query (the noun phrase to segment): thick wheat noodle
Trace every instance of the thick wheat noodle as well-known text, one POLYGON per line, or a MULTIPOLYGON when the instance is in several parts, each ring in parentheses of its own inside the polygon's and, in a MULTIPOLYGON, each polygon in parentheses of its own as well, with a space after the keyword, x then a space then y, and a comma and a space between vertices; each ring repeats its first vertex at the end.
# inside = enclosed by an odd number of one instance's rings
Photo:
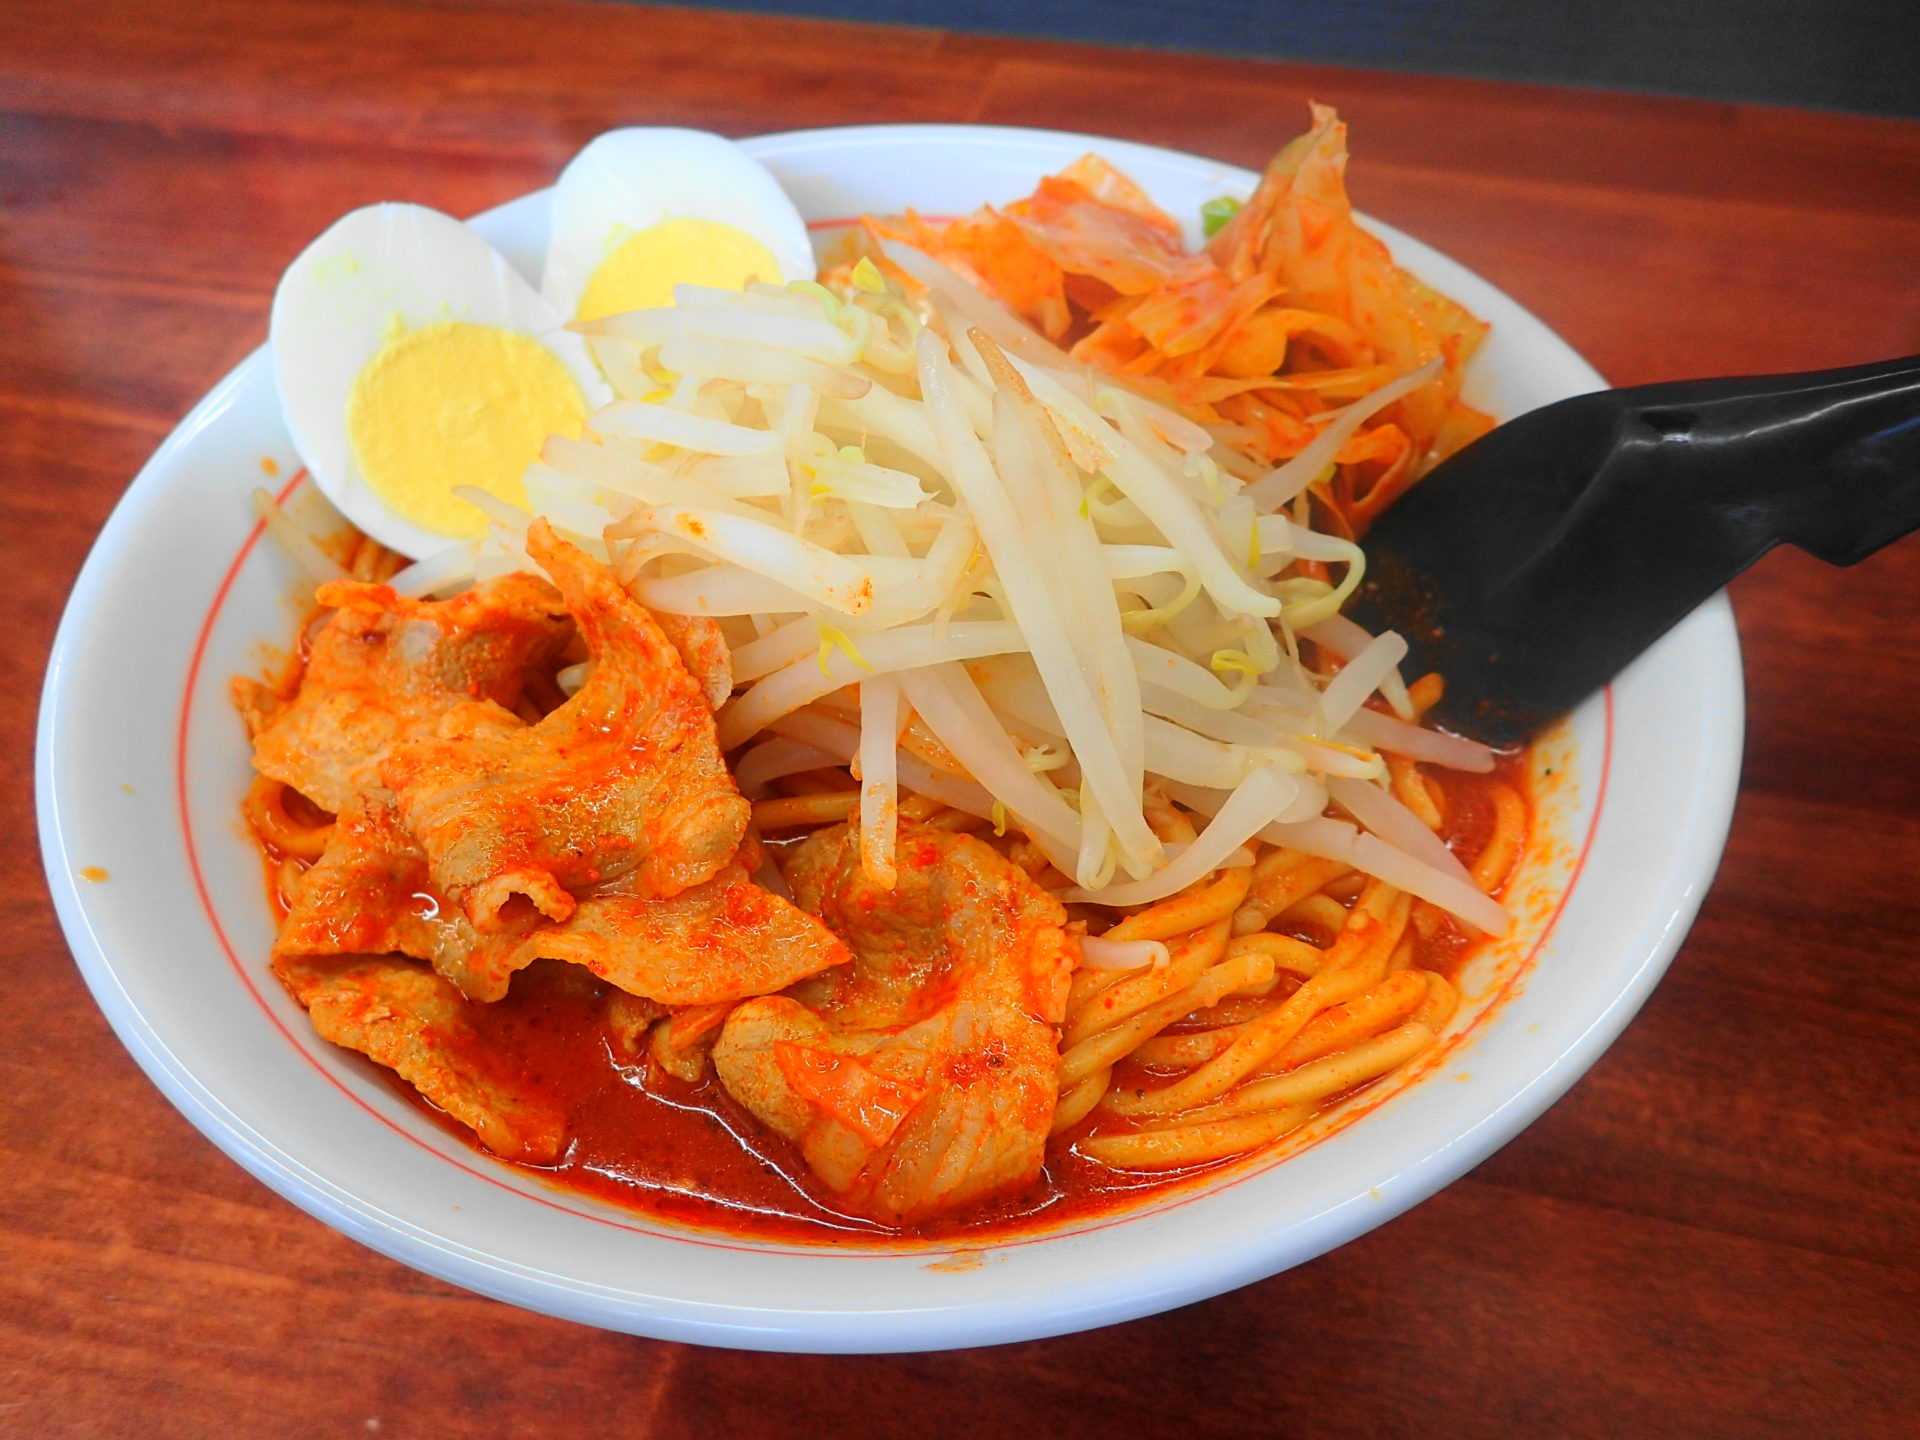
POLYGON ((705 1005, 689 1007, 675 1011, 663 1024, 664 1043, 672 1049, 683 1050, 704 1038, 710 1038, 724 1021, 736 1002, 726 1001, 705 1005))
POLYGON ((1039 877, 1046 869, 1050 862, 1043 851, 1025 836, 1015 835, 1007 847, 1007 858, 1031 877, 1039 877))
POLYGON ((1414 762, 1403 757, 1387 754, 1386 759, 1393 794, 1429 828, 1437 832, 1442 828, 1444 818, 1436 798, 1436 792, 1414 762))
POLYGON ((1197 833, 1191 821, 1176 807, 1149 802, 1145 807, 1144 813, 1150 827, 1159 839, 1168 844, 1191 844, 1197 837, 1197 833))
POLYGON ((648 1036, 648 1052, 651 1059, 667 1072, 688 1083, 697 1083, 704 1078, 708 1061, 708 1046, 702 1045, 679 1046, 672 1040, 670 1021, 655 1025, 648 1036))
POLYGON ((1169 962, 1143 974, 1134 974, 1095 995, 1077 1011, 1070 1009, 1062 1044, 1068 1048, 1187 988, 1226 953, 1228 924, 1224 919, 1189 933, 1170 948, 1169 962))
POLYGON ((1414 933, 1410 924, 1408 934, 1404 935, 1389 960, 1387 968, 1390 974, 1409 970, 1413 967, 1415 955, 1414 933))
POLYGON ((1319 973, 1326 963, 1326 951, 1299 939, 1268 932, 1259 933, 1237 936, 1229 943, 1228 952, 1230 956, 1255 951, 1271 956, 1275 967, 1307 979, 1319 973))
POLYGON ((1495 827, 1487 844, 1469 869, 1474 881, 1484 892, 1493 893, 1505 881, 1519 855, 1525 836, 1527 820, 1525 802, 1512 788, 1497 784, 1489 789, 1495 810, 1495 827))
POLYGON ((1253 932, 1263 927, 1271 913, 1264 909, 1260 898, 1304 866, 1315 863, 1315 858, 1290 848, 1274 846, 1265 848, 1257 857, 1250 883, 1249 900, 1235 918, 1235 934, 1253 932))
POLYGON ((1109 1067, 1084 1076, 1071 1086, 1063 1086, 1060 1092, 1049 1134, 1057 1135, 1079 1123, 1095 1108, 1104 1096, 1111 1081, 1111 1071, 1109 1067))
POLYGON ((365 582, 384 583, 392 578, 407 562, 400 556, 368 536, 362 535, 352 553, 347 567, 353 579, 365 582))
POLYGON ((1346 905, 1354 901, 1364 888, 1367 877, 1356 870, 1330 880, 1321 887, 1320 894, 1346 905))
MULTIPOLYGON (((1285 1003, 1286 999, 1268 1001, 1255 1013, 1241 1019, 1224 1019, 1210 1028, 1172 1036, 1161 1035, 1143 1043, 1130 1057, 1150 1067, 1190 1069, 1226 1052, 1237 1039, 1285 1003)), ((1370 991, 1383 977, 1370 966, 1364 965, 1343 971, 1322 995, 1323 1006, 1328 1009, 1342 1005, 1370 991)), ((1316 1022, 1318 1017, 1302 1029, 1305 1034, 1316 1022)))
POLYGON ((1212 881, 1204 882, 1125 918, 1101 937, 1111 941, 1167 940, 1233 916, 1247 894, 1252 872, 1251 867, 1242 865, 1220 870, 1212 881))
MULTIPOLYGON (((1346 873, 1350 867, 1339 861, 1303 857, 1298 864, 1274 868, 1262 876, 1260 863, 1256 863, 1247 898, 1235 916, 1235 930, 1239 935, 1263 930, 1273 918, 1346 873)), ((1297 852, 1278 850, 1274 854, 1291 856, 1297 852)))
POLYGON ((987 826, 991 823, 987 818, 948 807, 942 812, 918 823, 923 827, 957 832, 987 826))
POLYGON ((1128 1057, 1153 1068, 1190 1069, 1224 1052, 1252 1020, 1237 1024, 1223 1024, 1211 1029, 1170 1036, 1161 1034, 1144 1042, 1128 1057))
POLYGON ((1351 1000, 1318 1013, 1281 1051, 1255 1073, 1259 1075, 1279 1074, 1356 1045, 1413 1017, 1429 1000, 1431 992, 1423 971, 1404 971, 1389 975, 1386 980, 1351 1000))
POLYGON ((286 811, 286 799, 290 787, 264 775, 256 775, 249 788, 244 804, 245 813, 256 833, 268 844, 286 855, 309 861, 317 860, 323 852, 333 827, 332 819, 317 825, 307 824, 295 819, 286 811))
POLYGON ((1215 1029, 1246 1024, 1263 1016, 1285 1000, 1285 995, 1275 999, 1273 991, 1283 974, 1276 971, 1272 979, 1263 983, 1246 987, 1203 1011, 1187 1016, 1185 1023, 1194 1027, 1215 1029))
POLYGON ((851 782, 850 772, 843 766, 822 768, 781 777, 771 783, 784 795, 798 795, 836 794, 845 791, 851 782))
MULTIPOLYGON (((1224 1055, 1242 1038, 1253 1032, 1296 997, 1289 997, 1261 1015, 1246 1021, 1178 1037, 1158 1037, 1149 1044, 1181 1047, 1163 1052, 1176 1058, 1163 1062, 1175 1068, 1195 1069, 1224 1055)), ((1379 963, 1365 960, 1334 975, 1322 976, 1310 1003, 1316 1012, 1345 1003, 1367 992, 1385 978, 1379 963)), ((1176 1115, 1139 1110, 1139 1093, 1122 1091, 1111 1094, 1104 1107, 1115 1114, 1137 1114, 1148 1123, 1176 1123, 1176 1115)))
POLYGON ((1428 986, 1427 998, 1411 1017, 1415 1021, 1425 1025, 1437 1034, 1442 1030, 1458 1008, 1459 996, 1456 987, 1445 977, 1435 972, 1422 970, 1410 972, 1423 976, 1428 986))
POLYGON ((903 791, 898 806, 898 813, 902 819, 922 823, 930 820, 948 807, 942 802, 917 794, 908 793, 903 791))
POLYGON ((1253 877, 1253 889, 1256 894, 1276 878, 1290 873, 1311 862, 1315 858, 1302 852, 1281 846, 1270 846, 1257 857, 1253 877))
POLYGON ((1408 686, 1408 696, 1414 711, 1413 719, 1417 722, 1423 718, 1425 713, 1443 698, 1445 688, 1443 679, 1438 673, 1430 672, 1408 686))
POLYGON ((1152 1090, 1116 1090, 1102 1103, 1116 1113, 1135 1115, 1172 1115, 1217 1099, 1283 1048, 1315 1014, 1330 1004, 1349 998, 1341 982, 1352 983, 1350 971, 1372 975, 1366 985, 1375 984, 1406 925, 1409 903, 1405 894, 1374 880, 1349 915, 1347 926, 1328 953, 1325 970, 1301 986, 1281 1007, 1251 1024, 1227 1051, 1172 1084, 1152 1090))
POLYGON ((1272 977, 1272 961, 1264 955, 1250 953, 1215 964, 1191 986, 1068 1048, 1061 1058, 1061 1084, 1072 1084, 1097 1070, 1108 1070, 1144 1041, 1187 1014, 1209 1007, 1246 986, 1260 984, 1272 977))
POLYGON ((1301 899, 1277 917, 1280 923, 1290 925, 1310 925, 1338 935, 1350 913, 1349 908, 1325 894, 1316 893, 1301 899))
POLYGON ((1245 1084, 1224 1097, 1181 1117, 1185 1121, 1212 1121, 1283 1108, 1314 1105, 1398 1068, 1427 1048, 1436 1039, 1433 1031, 1421 1023, 1410 1021, 1391 1031, 1278 1076, 1245 1084))
POLYGON ((1090 1137, 1078 1143, 1080 1152, 1103 1164, 1120 1169, 1146 1170, 1175 1168, 1233 1156, 1260 1147, 1292 1131, 1311 1117, 1314 1106, 1302 1105, 1286 1110, 1210 1123, 1183 1125, 1123 1134, 1090 1137))
POLYGON ((912 715, 902 728, 899 737, 899 747, 916 756, 935 768, 964 779, 972 779, 971 775, 947 747, 936 738, 917 715, 912 715))
POLYGON ((290 911, 298 902, 301 894, 306 866, 303 862, 293 856, 287 856, 280 861, 275 873, 275 884, 280 903, 290 911))
POLYGON ((1074 972, 1071 979, 1066 1013, 1070 1019, 1096 996, 1124 980, 1138 978, 1137 973, 1123 970, 1082 967, 1074 972))
POLYGON ((799 826, 832 824, 847 820, 858 805, 860 792, 856 790, 791 796, 754 802, 752 809, 753 824, 762 832, 799 826))
POLYGON ((1411 915, 1411 925, 1421 939, 1431 940, 1449 925, 1451 919, 1444 910, 1428 901, 1416 900, 1411 915))

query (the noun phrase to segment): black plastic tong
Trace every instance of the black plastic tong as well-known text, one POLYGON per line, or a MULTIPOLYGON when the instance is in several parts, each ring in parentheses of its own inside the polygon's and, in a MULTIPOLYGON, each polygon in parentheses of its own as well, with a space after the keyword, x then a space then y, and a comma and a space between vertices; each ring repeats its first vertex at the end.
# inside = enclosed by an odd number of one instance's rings
POLYGON ((1447 728, 1498 746, 1520 742, 1605 684, 1672 626, 1776 545, 1788 542, 1833 565, 1851 565, 1920 526, 1920 356, 1865 366, 1804 374, 1676 382, 1584 395, 1541 408, 1500 426, 1443 463, 1390 508, 1364 537, 1369 573, 1348 612, 1370 630, 1395 629, 1410 641, 1407 675, 1441 671, 1447 692, 1431 718, 1447 728))

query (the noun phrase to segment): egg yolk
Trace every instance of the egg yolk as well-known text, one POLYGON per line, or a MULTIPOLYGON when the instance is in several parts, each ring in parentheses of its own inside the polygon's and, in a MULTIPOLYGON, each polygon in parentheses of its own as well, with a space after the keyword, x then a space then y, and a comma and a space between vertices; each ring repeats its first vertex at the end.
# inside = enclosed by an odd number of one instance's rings
POLYGON ((481 511, 450 493, 455 485, 474 485, 523 508, 527 503, 522 477, 550 434, 579 435, 588 409, 576 381, 554 354, 528 335, 472 322, 442 322, 393 334, 357 376, 348 399, 347 429, 364 480, 400 517, 426 530, 455 539, 481 535, 486 523, 481 511))
POLYGON ((664 221, 627 237, 595 271, 581 298, 575 318, 584 322, 635 309, 664 307, 674 304, 673 287, 681 282, 723 289, 741 289, 752 280, 773 284, 785 283, 773 254, 760 241, 740 229, 712 220, 677 218, 664 221))

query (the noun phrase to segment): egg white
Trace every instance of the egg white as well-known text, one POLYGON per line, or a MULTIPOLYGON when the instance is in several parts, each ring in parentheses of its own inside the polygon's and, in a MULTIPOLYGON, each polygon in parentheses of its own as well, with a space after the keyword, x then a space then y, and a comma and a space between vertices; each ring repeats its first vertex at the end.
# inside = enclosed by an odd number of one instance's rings
POLYGON ((366 481, 355 459, 347 428, 348 402, 356 379, 398 325, 410 329, 447 321, 462 321, 524 333, 552 351, 579 385, 589 412, 613 398, 582 339, 565 330, 562 315, 485 240, 464 224, 432 208, 385 202, 346 214, 302 252, 281 278, 272 307, 270 336, 283 413, 296 448, 318 487, 353 524, 383 544, 416 560, 461 543, 399 517, 366 481))
POLYGON ((814 279, 817 265, 804 220, 771 172, 732 142, 707 132, 673 128, 629 128, 604 133, 581 150, 562 172, 552 193, 549 243, 541 289, 557 310, 570 319, 577 313, 581 297, 602 263, 630 236, 669 219, 709 220, 736 228, 768 247, 787 282, 814 279))

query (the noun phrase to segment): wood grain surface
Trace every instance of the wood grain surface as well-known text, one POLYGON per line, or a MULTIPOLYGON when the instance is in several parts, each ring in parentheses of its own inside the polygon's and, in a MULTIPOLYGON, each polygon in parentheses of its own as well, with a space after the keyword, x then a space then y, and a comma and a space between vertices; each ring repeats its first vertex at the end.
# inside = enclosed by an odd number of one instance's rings
POLYGON ((87 996, 50 910, 34 837, 30 777, 34 705, 54 625, 85 550, 135 470, 188 407, 264 337, 270 288, 304 242, 348 207, 403 198, 466 214, 547 182, 582 141, 617 123, 679 123, 739 133, 863 121, 973 121, 1065 127, 1162 143, 1253 166, 1302 125, 1309 95, 1338 104, 1353 125, 1357 201, 1504 286, 1618 381, 1836 365, 1920 350, 1920 126, 1894 121, 587 3, 6 0, 0 15, 0 913, 9 950, 0 1037, 0 1428, 3 1436, 1261 1436, 1912 1436, 1920 1432, 1920 880, 1920 541, 1843 572, 1780 554, 1734 588, 1751 686, 1745 786, 1721 875, 1668 978, 1625 1036, 1571 1094, 1502 1153, 1404 1218, 1295 1271, 1185 1310, 1077 1337, 971 1352, 870 1359, 750 1356, 607 1335, 483 1301, 380 1258, 291 1208, 215 1152, 136 1070, 87 996))

